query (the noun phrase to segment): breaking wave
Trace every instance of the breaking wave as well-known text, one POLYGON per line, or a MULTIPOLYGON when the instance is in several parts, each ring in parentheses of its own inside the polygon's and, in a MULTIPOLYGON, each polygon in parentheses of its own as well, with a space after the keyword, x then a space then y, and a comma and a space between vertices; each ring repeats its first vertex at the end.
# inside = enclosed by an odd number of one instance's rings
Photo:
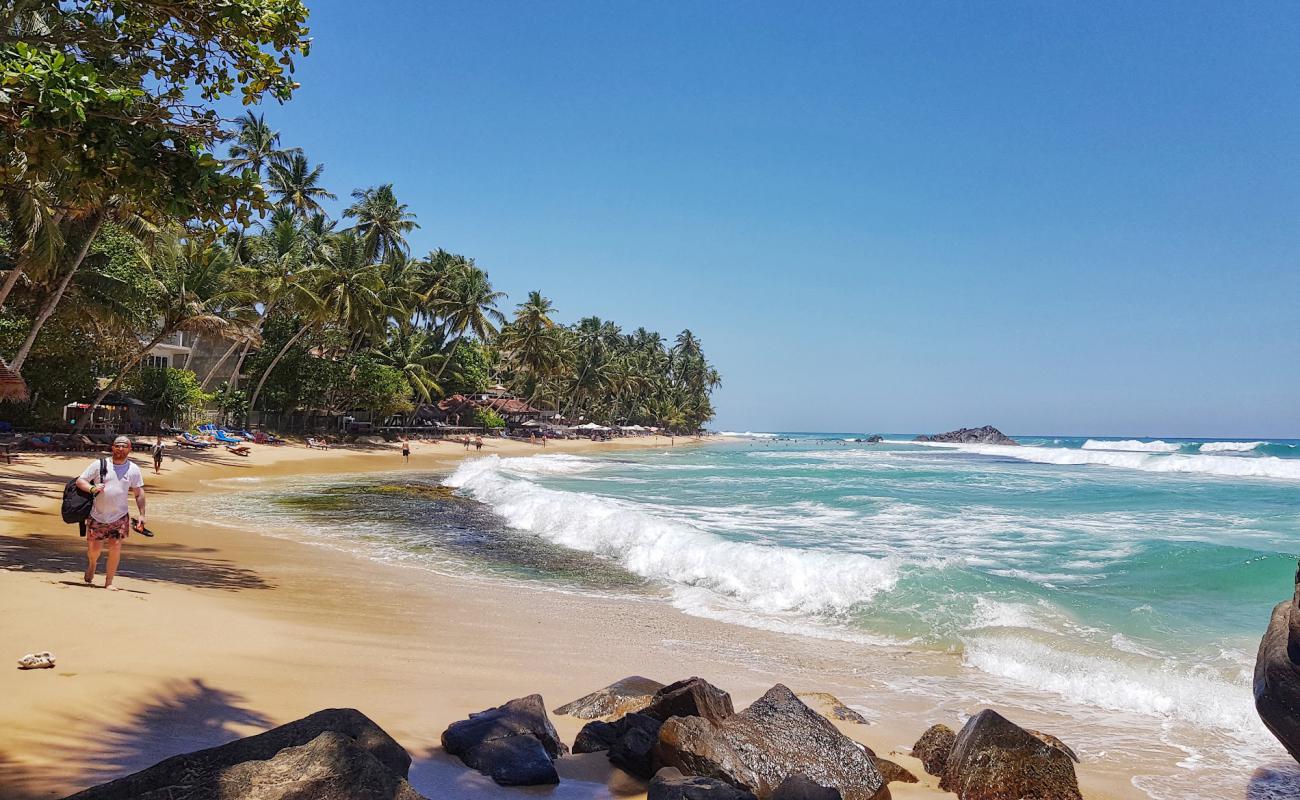
MULTIPOLYGON (((531 459, 503 459, 491 456, 462 463, 444 483, 483 502, 515 529, 531 532, 557 545, 606 557, 632 573, 676 587, 695 587, 709 590, 725 602, 740 601, 746 609, 766 614, 795 613, 825 617, 841 614, 896 585, 900 563, 896 557, 876 557, 730 541, 700 530, 683 521, 664 519, 631 502, 542 487, 520 476, 518 462, 531 459)), ((695 605, 678 606, 689 612, 695 605)))
POLYGON ((1040 448, 1003 445, 947 445, 961 452, 1000 457, 1047 464, 1066 465, 1094 465, 1139 470, 1148 472, 1196 474, 1237 478, 1268 478, 1300 482, 1300 459, 1286 459, 1270 456, 1251 458, 1216 455, 1161 454, 1057 448, 1040 448))
POLYGON ((1199 451, 1203 453, 1218 452, 1249 452, 1265 446, 1269 443, 1262 441, 1256 441, 1254 442, 1210 442, 1202 443, 1199 447, 1199 451))
POLYGON ((1180 445, 1159 440, 1150 442, 1135 440, 1112 441, 1088 439, 1081 447, 1085 450, 1098 450, 1121 451, 1167 453, 1177 452, 1181 449, 1180 445))

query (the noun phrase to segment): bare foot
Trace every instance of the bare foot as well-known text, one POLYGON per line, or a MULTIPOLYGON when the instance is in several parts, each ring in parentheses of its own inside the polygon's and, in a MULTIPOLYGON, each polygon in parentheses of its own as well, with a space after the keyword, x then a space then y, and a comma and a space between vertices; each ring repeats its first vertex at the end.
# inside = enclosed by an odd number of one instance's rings
POLYGON ((120 587, 115 586, 106 584, 104 588, 110 591, 120 591, 120 587))
POLYGON ((91 584, 93 580, 93 573, 89 572, 83 573, 83 581, 87 584, 91 584))

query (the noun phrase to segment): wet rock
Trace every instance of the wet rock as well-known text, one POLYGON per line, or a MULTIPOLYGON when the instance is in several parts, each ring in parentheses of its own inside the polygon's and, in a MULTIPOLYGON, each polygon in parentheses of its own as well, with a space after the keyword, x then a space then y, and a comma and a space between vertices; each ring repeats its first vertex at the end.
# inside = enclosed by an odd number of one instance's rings
POLYGON ((1296 575, 1295 593, 1292 599, 1277 604, 1272 612, 1270 621, 1259 646, 1253 680, 1253 690, 1257 712, 1266 726, 1288 751, 1295 760, 1300 761, 1300 568, 1296 575))
POLYGON ((520 734, 485 741, 460 755, 461 760, 468 766, 492 778, 497 784, 507 786, 553 785, 559 783, 559 777, 552 760, 542 743, 534 736, 520 734))
POLYGON ((547 716, 542 696, 536 694, 512 700, 501 706, 471 714, 468 719, 453 723, 442 734, 442 745, 449 754, 460 757, 463 762, 505 785, 527 785, 557 783, 558 777, 551 762, 568 751, 547 716), (539 751, 545 758, 545 766, 538 758, 539 751))
POLYGON ((648 705, 638 712, 663 722, 671 717, 700 717, 713 722, 720 722, 735 713, 730 694, 697 677, 693 677, 663 687, 656 692, 648 705))
POLYGON ((819 785, 837 788, 846 800, 862 800, 887 796, 886 782, 867 751, 837 730, 834 725, 803 703, 785 686, 778 684, 746 709, 714 725, 699 717, 671 718, 661 728, 656 755, 662 765, 680 768, 684 773, 716 778, 753 792, 760 798, 768 798, 788 776, 801 773, 819 785))
POLYGON ((770 800, 842 800, 842 795, 837 789, 820 785, 801 774, 796 774, 788 777, 777 788, 771 796, 770 800))
POLYGON ((618 736, 607 752, 611 763, 632 775, 649 780, 655 773, 657 766, 654 760, 654 753, 658 740, 662 722, 639 713, 630 713, 613 725, 618 736))
POLYGON ((1038 800, 1081 800, 1072 758, 1068 753, 1046 742, 988 708, 970 719, 958 734, 940 781, 940 788, 958 794, 960 800, 1018 800, 1023 797, 1038 800))
POLYGON ((929 436, 917 436, 913 441, 922 442, 955 443, 964 443, 1010 445, 1018 445, 1017 441, 1006 436, 995 427, 986 425, 979 428, 965 428, 929 436))
POLYGON ((936 724, 925 731, 912 748, 912 755, 921 761, 926 772, 936 777, 942 776, 947 764, 948 758, 956 739, 956 733, 946 725, 936 724))
MULTIPOLYGON (((164 798, 185 796, 194 800, 228 796, 217 794, 217 788, 225 771, 245 762, 268 761, 287 748, 301 747, 314 741, 324 733, 338 734, 369 755, 386 770, 399 778, 405 778, 411 762, 409 754, 375 723, 355 709, 327 709, 262 733, 212 748, 168 758, 146 769, 73 795, 78 800, 124 800, 128 798, 164 798)), ((356 760, 353 756, 345 754, 344 760, 356 760)), ((336 743, 327 743, 337 752, 336 743)))
POLYGON ((598 720, 594 720, 583 727, 575 739, 572 749, 573 754, 580 754, 605 751, 609 750, 617 740, 620 734, 614 724, 598 720))
POLYGON ((640 676, 629 676, 596 691, 555 709, 554 713, 567 715, 590 720, 608 717, 620 717, 628 713, 641 710, 649 704, 655 693, 665 687, 662 683, 640 676))
POLYGON ((849 707, 833 695, 825 692, 806 692, 796 694, 799 698, 824 716, 838 720, 864 725, 871 724, 862 714, 849 707))
POLYGON ((884 440, 882 435, 877 434, 869 436, 866 440, 865 439, 866 443, 882 443, 884 440))
POLYGON ((868 754, 876 765, 887 783, 899 782, 904 783, 916 783, 920 780, 907 769, 892 761, 879 756, 869 747, 864 746, 868 754))
POLYGON ((650 782, 648 787, 647 800, 757 800, 753 794, 718 779, 699 776, 684 776, 677 768, 666 767, 659 770, 650 782))

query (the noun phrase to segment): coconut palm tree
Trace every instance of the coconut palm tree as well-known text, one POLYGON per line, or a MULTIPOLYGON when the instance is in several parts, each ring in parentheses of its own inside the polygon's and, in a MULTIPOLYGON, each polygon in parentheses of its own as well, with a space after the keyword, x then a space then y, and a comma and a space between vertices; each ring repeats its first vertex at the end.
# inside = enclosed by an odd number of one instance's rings
POLYGON ((409 249, 405 237, 407 233, 419 227, 414 214, 407 211, 407 205, 397 202, 392 183, 351 192, 355 202, 343 211, 343 217, 357 220, 352 230, 358 234, 366 244, 368 256, 373 259, 383 259, 396 252, 407 253, 409 249))
POLYGON ((279 205, 290 208, 301 218, 307 218, 312 215, 325 213, 319 202, 322 199, 336 199, 336 195, 323 188, 319 184, 324 165, 318 165, 313 168, 309 166, 306 156, 300 152, 292 155, 287 162, 282 164, 275 163, 269 164, 268 179, 270 193, 275 196, 279 205))
POLYGON ((436 378, 440 380, 444 371, 451 362, 461 341, 468 333, 485 343, 497 333, 497 326, 505 322, 505 317, 496 307, 496 302, 505 297, 504 293, 493 290, 487 273, 473 265, 472 259, 466 259, 463 264, 453 270, 445 285, 445 294, 437 299, 436 309, 442 320, 442 330, 445 336, 455 336, 451 349, 436 378))
POLYGON ((237 131, 234 141, 229 148, 225 171, 233 174, 252 168, 260 178, 268 167, 279 165, 288 165, 292 158, 302 154, 301 148, 281 148, 280 143, 280 133, 272 130, 266 123, 263 115, 256 115, 250 110, 236 121, 237 131))

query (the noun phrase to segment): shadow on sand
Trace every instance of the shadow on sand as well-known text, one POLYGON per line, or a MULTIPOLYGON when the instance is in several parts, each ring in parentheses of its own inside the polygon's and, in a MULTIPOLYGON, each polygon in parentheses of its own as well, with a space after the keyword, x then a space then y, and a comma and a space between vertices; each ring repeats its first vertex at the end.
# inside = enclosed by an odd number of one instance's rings
MULTIPOLYGON (((25 800, 60 796, 58 789, 70 785, 78 791, 139 771, 171 756, 216 746, 259 731, 271 727, 272 721, 264 715, 246 707, 241 695, 208 686, 202 680, 176 680, 143 704, 123 723, 99 730, 93 738, 57 747, 47 756, 58 768, 29 769, 0 754, 0 798, 25 800)), ((77 722, 70 718, 69 728, 77 722)))
MULTIPOLYGON (((141 581, 171 583, 195 587, 237 591, 249 589, 268 589, 274 587, 256 572, 216 556, 214 549, 189 546, 154 540, 143 546, 134 546, 138 540, 134 536, 125 548, 119 575, 141 581)), ((86 568, 85 544, 70 525, 71 536, 58 536, 47 534, 32 534, 25 536, 0 535, 0 570, 52 572, 64 572, 79 576, 86 568)))

